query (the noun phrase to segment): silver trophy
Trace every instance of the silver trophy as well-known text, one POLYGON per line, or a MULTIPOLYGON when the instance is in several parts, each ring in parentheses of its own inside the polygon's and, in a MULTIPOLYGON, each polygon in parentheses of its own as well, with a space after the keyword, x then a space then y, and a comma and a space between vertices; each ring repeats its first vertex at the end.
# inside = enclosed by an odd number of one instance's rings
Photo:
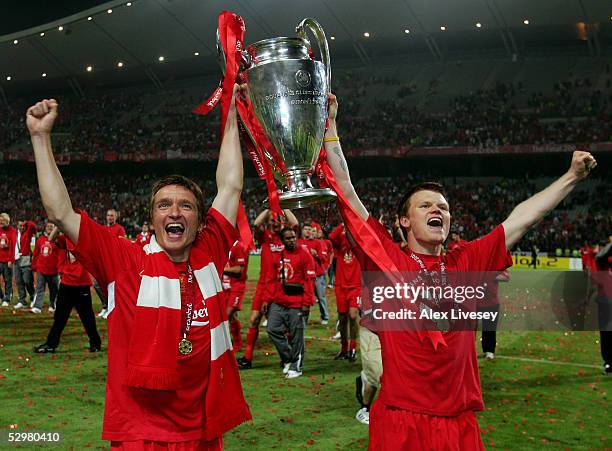
MULTIPOLYGON (((302 208, 311 204, 329 201, 337 197, 332 189, 313 188, 310 178, 321 149, 327 117, 327 96, 331 83, 331 70, 328 44, 323 29, 316 20, 307 17, 296 28, 296 38, 282 37, 263 40, 250 45, 242 55, 241 72, 247 84, 247 94, 252 104, 254 113, 269 141, 274 147, 275 153, 266 148, 261 149, 270 163, 276 180, 283 188, 278 192, 281 208, 302 208), (306 34, 308 29, 313 33, 317 42, 322 61, 317 61, 310 57, 311 46, 306 34)), ((245 127, 256 145, 252 132, 245 127)), ((225 59, 221 49, 220 58, 225 59)))

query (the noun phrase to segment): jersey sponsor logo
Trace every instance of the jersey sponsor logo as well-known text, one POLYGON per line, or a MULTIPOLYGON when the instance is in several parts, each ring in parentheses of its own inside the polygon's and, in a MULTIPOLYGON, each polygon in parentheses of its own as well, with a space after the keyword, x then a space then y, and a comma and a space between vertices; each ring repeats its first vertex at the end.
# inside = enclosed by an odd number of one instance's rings
POLYGON ((270 243, 270 250, 273 252, 282 252, 284 249, 284 245, 280 244, 281 245, 270 243))
POLYGON ((204 307, 200 309, 194 309, 192 316, 192 326, 205 326, 209 324, 209 319, 207 307, 204 307))

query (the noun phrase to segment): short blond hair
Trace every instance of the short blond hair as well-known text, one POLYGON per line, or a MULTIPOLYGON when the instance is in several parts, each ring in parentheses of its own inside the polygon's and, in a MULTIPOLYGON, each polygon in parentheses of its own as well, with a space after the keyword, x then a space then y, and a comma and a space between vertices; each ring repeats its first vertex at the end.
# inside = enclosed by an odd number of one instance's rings
POLYGON ((0 217, 4 219, 9 223, 10 223, 10 217, 8 213, 2 212, 4 213, 0 213, 0 217))

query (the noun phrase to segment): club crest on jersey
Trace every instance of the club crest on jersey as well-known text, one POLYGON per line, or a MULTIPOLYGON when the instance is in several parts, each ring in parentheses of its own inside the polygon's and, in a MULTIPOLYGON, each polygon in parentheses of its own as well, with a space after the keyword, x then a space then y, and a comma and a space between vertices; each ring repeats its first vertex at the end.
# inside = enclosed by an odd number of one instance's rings
POLYGON ((288 261, 284 261, 283 264, 283 268, 279 270, 279 278, 281 279, 290 280, 293 278, 294 274, 294 270, 291 264, 292 263, 288 261), (280 271, 284 271, 284 274, 280 274, 282 273, 280 271))

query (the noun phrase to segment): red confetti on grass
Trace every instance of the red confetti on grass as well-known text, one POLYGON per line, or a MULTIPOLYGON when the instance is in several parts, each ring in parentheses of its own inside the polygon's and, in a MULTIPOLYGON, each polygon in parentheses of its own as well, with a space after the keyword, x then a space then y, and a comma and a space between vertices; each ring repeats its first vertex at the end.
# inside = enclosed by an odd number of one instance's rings
POLYGON ((309 445, 314 445, 315 443, 315 441, 311 439, 309 439, 306 443, 309 445))

